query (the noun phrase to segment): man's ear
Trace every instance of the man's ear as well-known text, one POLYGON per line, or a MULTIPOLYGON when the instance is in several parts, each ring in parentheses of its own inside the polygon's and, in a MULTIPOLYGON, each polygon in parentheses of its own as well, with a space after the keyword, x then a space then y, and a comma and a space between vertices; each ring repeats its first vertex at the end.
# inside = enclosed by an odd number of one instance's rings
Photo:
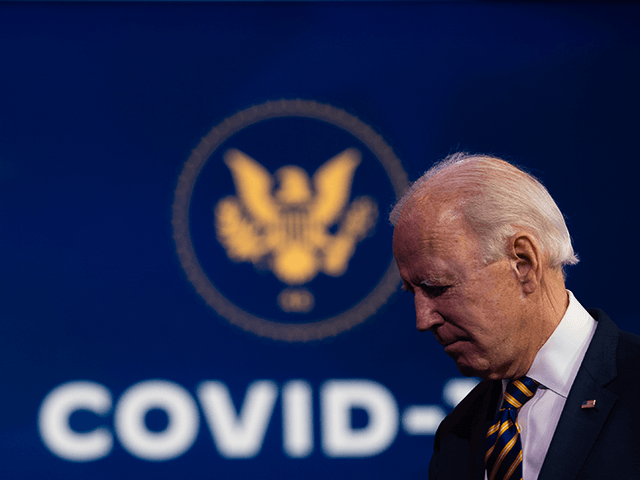
POLYGON ((532 235, 527 232, 518 232, 509 239, 509 256, 514 274, 522 286, 523 290, 526 294, 532 294, 538 287, 540 282, 542 270, 542 261, 541 252, 537 240, 532 235))

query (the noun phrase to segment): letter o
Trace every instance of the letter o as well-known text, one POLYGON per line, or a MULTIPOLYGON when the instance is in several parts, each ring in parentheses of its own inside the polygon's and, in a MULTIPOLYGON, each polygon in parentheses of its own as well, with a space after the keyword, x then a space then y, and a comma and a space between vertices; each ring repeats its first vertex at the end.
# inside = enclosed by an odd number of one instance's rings
POLYGON ((191 447, 197 436, 199 428, 199 416, 197 406, 191 395, 182 387, 174 382, 159 380, 150 380, 135 384, 125 391, 120 398, 116 406, 114 416, 114 424, 118 439, 124 448, 133 455, 145 460, 156 461, 170 460, 181 455, 191 447), (166 412, 168 419, 168 426, 162 431, 158 432, 150 431, 145 425, 145 416, 151 409, 160 409, 166 412))
POLYGON ((53 453, 62 459, 78 462, 84 462, 93 461, 107 456, 111 451, 113 444, 113 437, 106 427, 100 427, 88 432, 75 432, 69 425, 69 418, 74 411, 81 410, 87 410, 100 415, 104 415, 110 411, 112 403, 112 396, 108 389, 100 384, 88 381, 72 381, 58 386, 51 391, 42 402, 38 415, 38 425, 41 438, 45 446, 53 453))

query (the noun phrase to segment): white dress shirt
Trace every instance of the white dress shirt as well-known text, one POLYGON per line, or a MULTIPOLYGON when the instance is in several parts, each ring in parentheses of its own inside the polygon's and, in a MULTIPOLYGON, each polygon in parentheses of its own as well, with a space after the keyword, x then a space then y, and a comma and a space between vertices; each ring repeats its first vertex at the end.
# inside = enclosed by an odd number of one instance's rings
MULTIPOLYGON (((536 356, 526 376, 539 381, 540 385, 534 397, 521 408, 518 414, 518 421, 521 431, 521 439, 523 447, 523 480, 533 480, 537 479, 570 390, 595 331, 597 323, 575 298, 569 290, 569 305, 560 323, 536 356)), ((503 379, 503 392, 509 381, 503 379)))

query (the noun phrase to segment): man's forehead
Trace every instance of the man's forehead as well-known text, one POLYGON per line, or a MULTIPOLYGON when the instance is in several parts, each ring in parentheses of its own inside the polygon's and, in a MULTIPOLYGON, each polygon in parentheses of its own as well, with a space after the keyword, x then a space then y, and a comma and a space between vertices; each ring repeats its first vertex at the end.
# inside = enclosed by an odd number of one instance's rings
POLYGON ((475 236, 466 223, 463 216, 464 200, 458 192, 426 190, 421 189, 416 192, 403 208, 398 224, 394 232, 394 252, 399 262, 407 261, 409 256, 419 255, 428 257, 432 260, 448 261, 454 259, 475 257, 479 255, 480 249, 475 236))
POLYGON ((408 222, 413 225, 419 225, 430 230, 449 227, 453 227, 458 228, 462 226, 464 201, 461 195, 457 192, 440 188, 430 188, 426 185, 416 191, 414 194, 406 203, 401 212, 399 224, 403 221, 408 222))

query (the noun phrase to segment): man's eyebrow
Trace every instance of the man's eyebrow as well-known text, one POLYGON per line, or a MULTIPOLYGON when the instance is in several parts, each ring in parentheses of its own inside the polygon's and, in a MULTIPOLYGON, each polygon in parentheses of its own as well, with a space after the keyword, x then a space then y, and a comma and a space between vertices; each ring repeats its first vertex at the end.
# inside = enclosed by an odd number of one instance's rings
MULTIPOLYGON (((444 286, 448 286, 457 282, 457 277, 454 275, 429 275, 427 278, 418 283, 418 285, 424 285, 427 287, 431 287, 436 288, 444 286)), ((401 290, 407 292, 412 292, 412 288, 408 282, 403 280, 401 286, 401 290)))
POLYGON ((457 282, 457 277, 453 275, 443 275, 430 275, 419 283, 428 287, 436 287, 451 284, 457 282))

